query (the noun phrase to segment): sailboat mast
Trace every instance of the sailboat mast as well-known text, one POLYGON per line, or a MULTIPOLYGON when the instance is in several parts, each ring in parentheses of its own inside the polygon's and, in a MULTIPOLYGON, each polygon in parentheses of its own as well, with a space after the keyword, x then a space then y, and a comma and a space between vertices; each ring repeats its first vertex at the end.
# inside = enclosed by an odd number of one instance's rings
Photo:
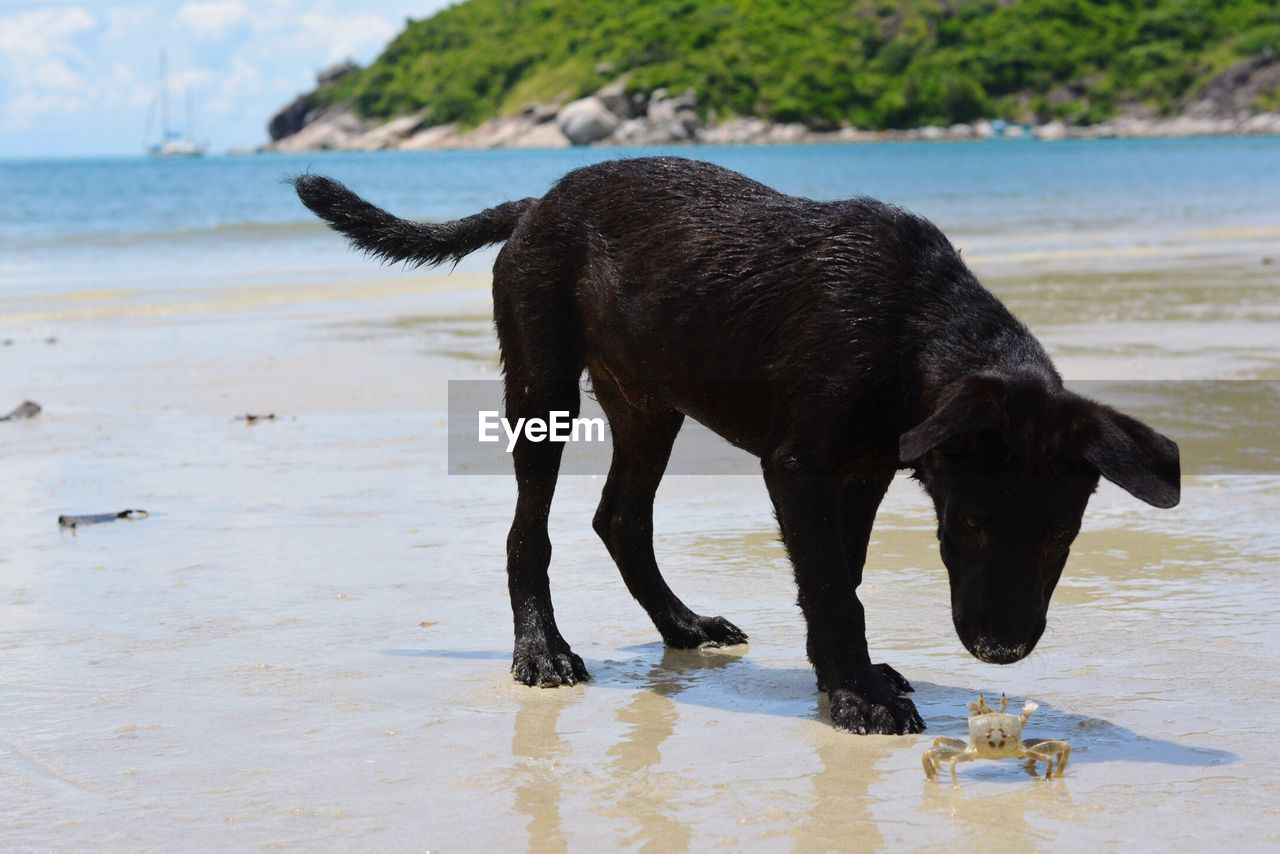
POLYGON ((163 49, 160 54, 160 67, 161 87, 160 91, 162 139, 168 139, 170 132, 167 68, 167 54, 163 49))

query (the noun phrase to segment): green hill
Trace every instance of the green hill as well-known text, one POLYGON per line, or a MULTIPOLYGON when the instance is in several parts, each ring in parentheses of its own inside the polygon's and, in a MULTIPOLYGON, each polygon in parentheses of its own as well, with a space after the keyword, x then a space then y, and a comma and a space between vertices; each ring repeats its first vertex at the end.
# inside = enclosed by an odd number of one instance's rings
MULTIPOLYGON (((720 117, 751 116, 824 128, 846 125, 876 129, 950 123, 995 116, 1092 123, 1135 108, 1167 115, 1235 62, 1280 47, 1280 5, 1273 0, 1128 0, 735 0, 470 0, 410 24, 372 65, 308 95, 309 107, 347 103, 363 116, 380 119, 426 109, 427 124, 474 124, 532 103, 584 96, 624 74, 630 90, 695 89, 700 110, 720 117)), ((1273 87, 1253 107, 1275 109, 1280 100, 1273 87)))

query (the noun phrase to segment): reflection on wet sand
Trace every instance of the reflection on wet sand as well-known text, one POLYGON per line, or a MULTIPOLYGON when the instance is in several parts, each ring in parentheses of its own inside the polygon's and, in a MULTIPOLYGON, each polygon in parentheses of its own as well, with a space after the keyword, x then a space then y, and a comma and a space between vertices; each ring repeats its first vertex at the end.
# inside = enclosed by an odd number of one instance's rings
POLYGON ((614 811, 638 824, 636 830, 624 838, 624 844, 646 851, 683 850, 689 848, 691 829, 676 817, 683 792, 689 788, 689 782, 672 773, 660 772, 662 745, 675 731, 680 715, 674 699, 705 672, 721 669, 736 660, 735 656, 710 652, 665 649, 660 660, 642 677, 630 702, 617 711, 617 720, 627 726, 623 738, 608 749, 608 790, 616 800, 614 811))
POLYGON ((568 849, 561 813, 562 785, 559 764, 570 752, 570 747, 559 734, 557 727, 560 716, 564 709, 581 701, 582 691, 559 690, 555 691, 520 691, 512 741, 512 753, 520 761, 516 770, 515 799, 517 809, 528 818, 527 833, 530 851, 562 852, 568 849))
MULTIPOLYGON (((687 850, 691 845, 692 829, 679 818, 681 805, 693 795, 704 794, 696 782, 661 768, 663 744, 679 729, 680 713, 675 698, 707 675, 739 660, 737 655, 705 650, 666 650, 639 679, 628 679, 626 687, 633 689, 632 698, 615 712, 615 719, 624 726, 623 736, 604 751, 609 761, 589 776, 593 781, 590 799, 603 815, 619 818, 634 827, 621 838, 622 846, 645 851, 687 850)), ((569 763, 573 748, 557 733, 560 715, 587 695, 580 691, 520 691, 511 749, 519 760, 514 787, 517 809, 528 818, 527 834, 530 851, 565 851, 568 838, 561 819, 565 797, 563 764, 569 763)), ((591 687, 623 687, 605 682, 591 687)))
POLYGON ((953 820, 954 835, 950 843, 965 842, 973 849, 1025 849, 1030 841, 1049 843, 1060 835, 1060 828, 1050 829, 1049 825, 1063 822, 1073 813, 1074 807, 1065 779, 1057 778, 1051 781, 1040 780, 1041 784, 993 794, 988 790, 978 792, 962 787, 957 789, 947 785, 925 785, 921 805, 923 810, 942 818, 953 820))
MULTIPOLYGON (((870 790, 880 777, 878 766, 893 752, 902 748, 903 739, 877 736, 852 737, 825 726, 814 734, 817 755, 823 767, 812 777, 812 804, 806 817, 795 825, 793 836, 797 850, 801 852, 820 852, 840 850, 880 850, 887 842, 876 823, 872 808, 876 801, 870 790)), ((821 694, 820 713, 824 723, 829 720, 826 695, 821 694)))

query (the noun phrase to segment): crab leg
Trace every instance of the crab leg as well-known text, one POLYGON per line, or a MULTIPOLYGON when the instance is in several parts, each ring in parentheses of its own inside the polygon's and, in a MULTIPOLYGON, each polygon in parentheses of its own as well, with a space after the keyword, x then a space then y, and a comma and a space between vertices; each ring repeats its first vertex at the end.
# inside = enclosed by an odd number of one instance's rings
POLYGON ((966 750, 950 759, 950 770, 953 784, 953 788, 959 788, 956 766, 958 763, 972 761, 978 757, 977 750, 967 749, 966 750))
MULTIPOLYGON (((937 738, 933 747, 925 751, 922 757, 923 766, 928 779, 932 780, 936 779, 936 773, 939 765, 944 761, 954 761, 953 757, 964 755, 966 744, 956 739, 937 738), (952 742, 953 744, 942 743, 938 742, 952 742)), ((954 763, 952 768, 953 782, 955 778, 954 763)))
POLYGON ((1045 761, 1047 766, 1045 779, 1050 779, 1054 776, 1055 759, 1057 763, 1058 777, 1062 776, 1070 755, 1070 745, 1064 741, 1048 739, 1024 741, 1023 746, 1024 755, 1028 757, 1027 767, 1029 772, 1035 777, 1034 765, 1038 761, 1045 761))

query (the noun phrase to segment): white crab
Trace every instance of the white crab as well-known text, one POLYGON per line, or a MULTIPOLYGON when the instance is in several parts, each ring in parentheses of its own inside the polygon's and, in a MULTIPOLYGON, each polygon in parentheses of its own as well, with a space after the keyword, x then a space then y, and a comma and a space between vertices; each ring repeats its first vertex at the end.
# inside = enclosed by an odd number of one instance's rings
POLYGON ((1021 740, 1022 729, 1030 716, 1039 706, 1035 703, 1027 700, 1020 715, 1005 713, 1009 700, 1002 694, 998 712, 986 704, 982 695, 968 705, 970 716, 968 720, 970 744, 956 738, 938 737, 923 755, 923 766, 928 779, 933 780, 941 763, 948 761, 954 786, 958 786, 956 763, 982 759, 1018 758, 1026 760, 1024 767, 1032 776, 1036 776, 1036 762, 1043 761, 1047 766, 1045 780, 1054 776, 1056 760, 1057 775, 1061 776, 1068 762, 1071 748, 1067 742, 1053 739, 1021 740))

